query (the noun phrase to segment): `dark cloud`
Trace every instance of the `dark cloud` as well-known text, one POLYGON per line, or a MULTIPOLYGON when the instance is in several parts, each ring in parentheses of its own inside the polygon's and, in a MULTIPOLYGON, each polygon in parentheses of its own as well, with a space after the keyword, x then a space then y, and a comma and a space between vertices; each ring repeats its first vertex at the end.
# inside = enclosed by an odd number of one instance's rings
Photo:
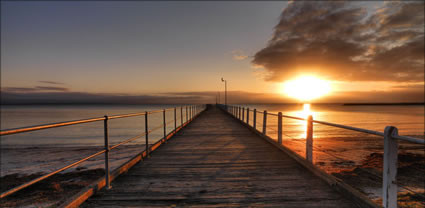
POLYGON ((340 80, 373 81, 407 81, 414 82, 423 81, 424 77, 424 2, 394 2, 386 3, 372 14, 368 14, 366 9, 354 3, 338 1, 319 2, 311 1, 296 1, 291 3, 283 11, 279 22, 275 28, 274 35, 266 47, 256 53, 252 62, 255 65, 264 67, 267 73, 266 80, 271 81, 281 81, 292 78, 297 75, 306 74, 318 75, 326 78, 340 80))
POLYGON ((40 83, 47 84, 62 85, 64 85, 64 83, 51 81, 39 81, 40 83))
POLYGON ((11 92, 23 92, 21 93, 30 92, 36 92, 51 91, 66 92, 70 90, 67 88, 59 87, 41 86, 36 86, 34 87, 6 87, 2 89, 2 91, 11 92))

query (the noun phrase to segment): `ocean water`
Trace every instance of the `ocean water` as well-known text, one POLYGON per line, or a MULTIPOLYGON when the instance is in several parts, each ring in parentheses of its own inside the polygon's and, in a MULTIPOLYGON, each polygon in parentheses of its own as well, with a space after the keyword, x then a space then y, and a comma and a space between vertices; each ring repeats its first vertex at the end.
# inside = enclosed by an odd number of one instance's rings
MULTIPOLYGON (((311 105, 307 110, 305 105, 284 105, 270 104, 268 105, 241 105, 247 108, 257 109, 257 128, 262 129, 263 116, 262 112, 266 110, 271 113, 281 112, 285 115, 300 117, 304 117, 308 114, 312 114, 314 120, 319 120, 383 132, 387 125, 397 126, 400 135, 406 135, 423 138, 424 132, 424 106, 416 105, 394 106, 369 106, 317 105, 311 105)), ((89 118, 100 117, 107 115, 114 115, 149 111, 161 109, 177 107, 177 126, 181 123, 181 115, 180 106, 168 105, 19 105, 21 106, 7 105, 1 107, 1 130, 58 122, 89 118)), ((36 146, 98 146, 103 144, 103 121, 76 125, 5 136, 1 137, 1 146, 7 146, 21 147, 36 146)), ((111 145, 140 134, 144 132, 145 116, 109 120, 109 132, 111 145)), ((364 137, 365 134, 319 124, 314 124, 314 138, 355 138, 364 137)), ((304 139, 306 126, 305 121, 283 118, 283 139, 304 139)), ((268 115, 267 120, 267 133, 273 137, 277 137, 277 116, 268 115)), ((163 121, 162 113, 149 114, 148 121, 149 130, 161 125, 163 121)), ((174 127, 174 111, 166 111, 167 132, 171 132, 174 127)), ((156 142, 164 134, 161 127, 150 134, 150 143, 156 142)), ((145 144, 142 137, 131 144, 145 144)), ((183 120, 186 120, 186 109, 183 105, 183 120)), ((253 112, 249 112, 251 126, 253 121, 253 112)))
MULTIPOLYGON (((177 126, 181 124, 181 115, 180 106, 170 105, 19 105, 7 105, 1 107, 1 130, 10 129, 52 123, 75 120, 108 116, 157 110, 177 107, 177 126)), ((98 146, 104 143, 103 121, 68 126, 48 129, 5 136, 1 137, 1 143, 3 147, 13 146, 15 148, 25 148, 33 146, 98 146)), ((143 116, 130 117, 110 120, 108 121, 110 145, 138 135, 145 131, 145 117, 143 116)), ((148 114, 148 125, 150 130, 163 124, 163 112, 148 114)), ((166 111, 167 132, 174 130, 174 110, 166 111)), ((150 134, 150 144, 158 141, 163 135, 163 129, 161 128, 154 131, 150 134)), ((144 138, 140 138, 130 144, 144 144, 144 138)), ((186 106, 183 106, 183 118, 186 122, 186 106)))
MULTIPOLYGON (((17 173, 23 173, 50 172, 88 156, 102 149, 104 144, 103 121, 82 124, 5 136, 0 138, 1 150, 1 176, 17 173)), ((240 105, 248 108, 257 110, 257 129, 262 131, 263 115, 262 111, 266 110, 270 113, 276 114, 281 111, 284 115, 299 117, 305 117, 309 114, 313 115, 313 119, 384 132, 385 126, 397 126, 400 135, 407 135, 419 138, 424 138, 424 106, 417 105, 381 106, 305 105, 301 104, 295 105, 274 104, 272 105, 240 105)), ((329 173, 334 173, 359 167, 371 165, 363 163, 371 154, 383 152, 383 138, 381 137, 314 123, 313 134, 313 163, 329 173)), ((177 125, 181 124, 181 115, 180 106, 168 105, 52 105, 16 106, 1 106, 1 130, 58 122, 122 114, 142 112, 177 107, 177 125)), ((109 120, 109 126, 110 146, 145 132, 145 116, 109 120)), ((283 118, 283 145, 297 153, 305 158, 305 135, 306 125, 305 121, 283 118)), ((110 165, 112 170, 144 149, 145 138, 141 137, 123 147, 119 147, 110 153, 110 165)), ((405 142, 399 142, 399 154, 411 153, 424 155, 424 146, 405 142)), ((67 171, 76 171, 80 168, 88 169, 103 168, 103 157, 99 156, 67 171)), ((267 121, 266 134, 277 141, 277 116, 267 115, 267 121)), ((149 114, 148 119, 149 130, 161 125, 163 121, 162 113, 149 114)), ((378 200, 382 191, 380 185, 376 187, 359 187, 372 198, 378 200)), ((174 111, 166 111, 167 132, 174 130, 174 111)), ((150 145, 163 137, 163 129, 159 128, 149 135, 150 145)), ((423 182, 416 185, 406 185, 412 190, 423 192, 423 182)), ((249 111, 249 124, 253 126, 253 112, 249 111)), ((186 109, 183 105, 183 121, 186 121, 186 109)))

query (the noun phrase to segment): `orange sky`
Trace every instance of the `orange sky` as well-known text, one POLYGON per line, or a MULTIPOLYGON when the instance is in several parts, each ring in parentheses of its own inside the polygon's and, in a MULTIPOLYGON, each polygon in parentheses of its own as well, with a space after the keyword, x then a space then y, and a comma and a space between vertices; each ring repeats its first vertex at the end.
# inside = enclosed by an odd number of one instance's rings
POLYGON ((424 2, 319 2, 307 1, 300 2, 185 2, 2 2, 1 79, 2 102, 7 103, 14 101, 48 100, 55 97, 57 102, 67 102, 71 100, 90 100, 90 95, 110 98, 118 96, 131 96, 134 102, 164 102, 195 102, 190 96, 203 102, 214 102, 218 91, 224 91, 221 76, 228 80, 228 88, 234 102, 287 102, 300 102, 282 93, 282 84, 299 76, 311 75, 330 81, 331 93, 312 102, 424 102, 424 2))

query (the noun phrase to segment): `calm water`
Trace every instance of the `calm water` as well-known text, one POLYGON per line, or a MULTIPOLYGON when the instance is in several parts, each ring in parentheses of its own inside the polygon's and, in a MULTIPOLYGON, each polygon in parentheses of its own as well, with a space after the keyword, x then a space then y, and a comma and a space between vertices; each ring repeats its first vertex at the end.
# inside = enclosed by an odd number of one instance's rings
MULTIPOLYGON (((424 106, 353 106, 331 105, 312 105, 310 108, 315 120, 320 120, 374 130, 383 131, 386 125, 398 126, 400 135, 424 136, 424 106)), ((170 105, 82 105, 54 106, 1 106, 1 129, 8 129, 42 124, 103 116, 147 111, 175 107, 170 105)), ((57 128, 6 136, 1 139, 1 145, 27 146, 38 145, 64 145, 68 146, 103 145, 103 121, 85 124, 57 128)), ((111 144, 144 132, 144 116, 138 117, 126 118, 109 121, 111 144)), ((259 111, 267 110, 272 113, 276 113, 280 111, 284 114, 293 116, 304 117, 306 113, 302 105, 244 105, 250 108, 259 111)), ((284 139, 302 139, 305 135, 305 122, 289 119, 283 119, 284 139)), ((326 137, 357 137, 362 134, 346 130, 315 124, 314 138, 326 137)), ((162 113, 149 115, 149 127, 153 128, 162 124, 162 113)), ((273 134, 277 128, 277 118, 273 116, 268 116, 268 133, 273 134)), ((153 143, 162 136, 162 128, 152 133, 151 140, 153 143)), ((166 113, 167 122, 171 121, 168 131, 172 130, 174 125, 172 121, 174 115, 172 111, 166 113)), ((262 114, 258 112, 257 127, 262 128, 262 114)), ((180 112, 178 109, 177 114, 178 125, 180 123, 180 112)), ((251 111, 250 115, 251 125, 253 116, 251 111)), ((143 143, 144 139, 140 139, 137 143, 143 143)), ((183 119, 185 119, 185 111, 183 111, 183 119)))
MULTIPOLYGON (((103 147, 103 121, 97 122, 6 136, 1 138, 1 163, 2 167, 1 176, 14 173, 48 172, 92 154, 103 147)), ((271 113, 281 112, 286 115, 304 117, 309 113, 313 114, 315 120, 319 120, 374 130, 382 132, 387 125, 397 126, 400 134, 423 138, 424 132, 424 106, 353 106, 331 105, 312 105, 309 110, 304 109, 304 105, 243 105, 259 111, 267 110, 271 113)), ((383 141, 382 137, 370 135, 318 124, 314 124, 313 160, 316 165, 328 172, 337 172, 343 170, 349 170, 363 164, 364 159, 373 153, 382 153, 383 141)), ((57 122, 113 115, 148 111, 173 107, 172 105, 99 105, 91 105, 65 106, 1 106, 1 129, 7 129, 57 122)), ((109 121, 110 145, 114 144, 140 134, 144 132, 144 116, 119 119, 109 121)), ((305 153, 305 122, 291 119, 283 118, 283 144, 303 157, 305 153)), ((144 137, 130 143, 137 145, 111 152, 111 167, 115 168, 143 149, 144 137)), ((424 154, 424 145, 414 145, 404 142, 400 142, 399 153, 407 153, 424 154)), ((269 115, 267 119, 267 134, 277 141, 277 117, 269 115)), ((162 124, 162 113, 149 114, 149 125, 150 129, 162 124)), ((377 200, 380 196, 381 190, 375 187, 361 187, 361 189, 377 200)), ((103 168, 103 158, 99 158, 84 164, 86 168, 103 168)), ((162 137, 164 131, 160 128, 148 136, 152 144, 162 137)), ((174 111, 168 111, 166 115, 167 122, 171 122, 167 129, 168 133, 174 128, 174 111)), ((262 130, 263 113, 257 113, 257 129, 262 130)), ((423 183, 409 188, 423 192, 423 183)), ((177 113, 177 126, 181 121, 179 107, 177 113)), ((251 126, 253 115, 252 111, 249 116, 251 126)), ((183 110, 183 120, 186 121, 186 112, 183 110)))
MULTIPOLYGON (((141 112, 176 107, 172 105, 92 105, 52 105, 48 106, 1 106, 1 129, 7 129, 37 125, 58 122, 98 117, 141 112)), ((97 146, 103 144, 103 121, 96 122, 69 126, 19 134, 6 136, 2 137, 1 142, 2 146, 6 146, 23 147, 45 145, 62 146, 97 146)), ((119 119, 109 120, 109 128, 110 144, 114 144, 137 135, 143 133, 145 128, 145 120, 144 116, 138 116, 119 119)), ((152 129, 162 124, 163 120, 162 112, 149 115, 148 120, 149 128, 152 129)), ((171 122, 167 127, 168 132, 175 128, 173 123, 174 111, 166 111, 166 118, 167 122, 171 122)), ((156 142, 163 134, 162 128, 152 132, 150 144, 156 142)), ((130 144, 144 144, 144 139, 142 138, 130 144)), ((180 125, 180 109, 177 110, 177 117, 178 125, 180 125)), ((184 106, 183 119, 187 118, 184 106)))

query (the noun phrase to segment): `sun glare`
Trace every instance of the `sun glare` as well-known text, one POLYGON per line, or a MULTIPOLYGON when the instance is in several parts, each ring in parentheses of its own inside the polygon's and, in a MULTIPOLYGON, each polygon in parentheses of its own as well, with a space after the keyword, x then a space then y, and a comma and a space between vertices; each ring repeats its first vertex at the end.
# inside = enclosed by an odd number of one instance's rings
POLYGON ((331 89, 329 82, 312 76, 303 76, 305 77, 300 77, 294 80, 288 81, 283 84, 282 93, 286 95, 297 99, 301 101, 309 101, 320 97, 325 95, 329 93, 331 89))

